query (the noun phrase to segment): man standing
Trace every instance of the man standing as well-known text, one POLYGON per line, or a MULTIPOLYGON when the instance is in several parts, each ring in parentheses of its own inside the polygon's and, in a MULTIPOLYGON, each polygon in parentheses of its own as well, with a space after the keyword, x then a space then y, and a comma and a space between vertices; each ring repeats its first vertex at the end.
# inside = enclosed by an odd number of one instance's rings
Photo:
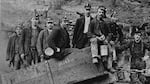
POLYGON ((7 47, 7 53, 6 60, 9 61, 10 61, 10 66, 13 64, 15 70, 17 70, 21 68, 22 61, 22 57, 24 53, 24 49, 22 35, 22 28, 19 24, 19 26, 17 26, 15 30, 15 34, 10 37, 7 47))
POLYGON ((39 32, 43 29, 39 28, 38 22, 39 24, 39 20, 38 16, 36 16, 32 18, 28 26, 26 26, 28 27, 24 29, 23 34, 24 43, 25 51, 24 55, 25 54, 24 56, 26 57, 24 57, 25 61, 25 65, 29 66, 30 64, 31 66, 32 62, 35 64, 39 62, 38 52, 37 51, 37 47, 36 46, 39 33, 39 32))
POLYGON ((38 53, 41 59, 42 62, 44 59, 50 59, 48 58, 47 58, 44 52, 47 47, 48 49, 48 36, 51 34, 54 24, 52 19, 48 17, 46 22, 46 26, 47 28, 41 31, 38 38, 37 43, 37 47, 38 53))
MULTIPOLYGON (((149 57, 143 55, 145 55, 145 51, 146 49, 150 50, 150 45, 149 45, 141 40, 141 32, 137 31, 135 31, 134 36, 134 41, 132 41, 124 45, 123 45, 116 47, 116 49, 123 50, 130 48, 128 49, 130 49, 130 53, 132 57, 131 56, 131 61, 130 68, 133 69, 141 70, 146 68, 146 64, 145 59, 146 61, 149 57)), ((131 80, 131 84, 145 84, 146 79, 145 76, 140 73, 131 73, 131 77, 130 75, 131 80)))
POLYGON ((63 53, 63 52, 66 48, 70 48, 70 41, 69 34, 67 30, 68 27, 69 29, 69 20, 65 18, 61 20, 63 21, 60 22, 60 26, 59 26, 52 30, 52 32, 49 36, 48 41, 49 48, 50 47, 55 50, 53 51, 56 53, 63 53))
POLYGON ((90 22, 91 22, 92 18, 90 14, 91 9, 91 5, 89 4, 87 4, 84 6, 85 10, 85 15, 80 17, 81 18, 77 19, 74 30, 73 39, 72 41, 73 47, 78 48, 80 49, 88 46, 88 38, 87 33, 89 29, 88 30, 89 26, 90 22))

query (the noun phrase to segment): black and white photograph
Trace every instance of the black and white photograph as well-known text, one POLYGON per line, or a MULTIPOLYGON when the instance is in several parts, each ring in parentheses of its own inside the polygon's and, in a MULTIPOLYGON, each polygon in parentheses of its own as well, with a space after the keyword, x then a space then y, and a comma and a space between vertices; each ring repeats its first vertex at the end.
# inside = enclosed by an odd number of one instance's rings
POLYGON ((0 84, 150 84, 150 0, 0 0, 0 84))

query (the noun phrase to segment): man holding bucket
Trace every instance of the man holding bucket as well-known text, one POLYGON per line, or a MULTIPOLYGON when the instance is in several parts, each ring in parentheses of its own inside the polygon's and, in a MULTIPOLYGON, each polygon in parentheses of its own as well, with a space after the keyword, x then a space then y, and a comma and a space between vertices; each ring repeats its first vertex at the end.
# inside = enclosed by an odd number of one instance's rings
POLYGON ((89 28, 88 36, 92 38, 90 40, 91 44, 91 48, 92 58, 93 63, 97 64, 97 62, 98 64, 101 58, 103 61, 103 63, 106 70, 107 68, 107 61, 106 59, 108 55, 108 46, 104 43, 108 43, 109 37, 108 39, 109 35, 109 30, 107 25, 105 21, 104 22, 104 18, 106 18, 106 8, 103 6, 99 6, 97 10, 97 14, 95 18, 91 21, 89 28), (100 48, 100 53, 99 50, 99 46, 100 48))
POLYGON ((48 17, 46 23, 46 29, 42 30, 39 34, 37 42, 37 48, 39 57, 40 55, 41 61, 49 59, 50 58, 45 55, 45 51, 48 47, 48 41, 47 43, 48 37, 51 33, 53 29, 54 25, 54 23, 52 19, 53 18, 48 17))
POLYGON ((69 27, 69 20, 67 18, 63 18, 60 22, 60 25, 58 26, 54 29, 53 30, 51 34, 50 36, 49 34, 48 41, 48 46, 53 49, 54 53, 54 56, 57 58, 62 58, 58 55, 62 54, 60 55, 66 54, 64 52, 66 48, 70 48, 70 41, 69 34, 67 30, 68 27, 69 29, 68 25, 69 27))

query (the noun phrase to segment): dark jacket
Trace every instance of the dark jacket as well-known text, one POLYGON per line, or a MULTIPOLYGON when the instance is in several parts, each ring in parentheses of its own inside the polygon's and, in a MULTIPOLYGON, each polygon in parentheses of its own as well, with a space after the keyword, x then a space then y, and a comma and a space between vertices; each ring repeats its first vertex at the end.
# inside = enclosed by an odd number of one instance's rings
POLYGON ((91 21, 89 28, 88 36, 90 37, 94 37, 104 35, 106 38, 109 34, 109 30, 108 26, 106 22, 102 20, 100 21, 98 21, 96 17, 91 21))
MULTIPOLYGON (((23 38, 24 46, 25 54, 28 54, 30 49, 29 48, 31 47, 31 43, 32 33, 32 29, 30 28, 25 28, 23 31, 23 38)), ((37 38, 36 41, 38 38, 38 36, 40 32, 42 29, 39 28, 39 27, 37 28, 38 32, 37 38)), ((37 41, 35 44, 36 46, 37 41)))
POLYGON ((111 35, 111 40, 114 41, 121 41, 123 37, 123 33, 121 29, 121 26, 116 24, 115 22, 109 22, 107 23, 108 25, 109 31, 111 35))
MULTIPOLYGON (((80 41, 83 39, 84 33, 83 34, 84 30, 85 20, 85 16, 84 16, 80 17, 80 18, 76 20, 76 24, 75 24, 73 38, 72 43, 73 45, 77 45, 79 42, 80 41)), ((91 21, 93 19, 91 16, 91 21)))
POLYGON ((69 34, 66 29, 64 29, 62 28, 58 27, 53 29, 51 34, 49 35, 48 40, 48 46, 54 49, 55 52, 56 50, 56 48, 65 49, 66 48, 70 48, 70 41, 69 34))
POLYGON ((16 53, 16 50, 17 50, 18 54, 23 54, 24 52, 24 48, 23 44, 24 46, 23 42, 22 35, 21 36, 17 36, 15 33, 14 35, 12 35, 9 39, 7 47, 6 56, 6 60, 14 61, 13 60, 13 59, 16 53), (15 46, 19 46, 19 48, 18 49, 14 49, 17 47, 15 46), (16 40, 18 41, 20 41, 16 43, 16 40), (17 39, 18 39, 19 40, 17 40, 17 39))
POLYGON ((48 33, 50 32, 46 29, 44 30, 42 30, 39 35, 38 38, 37 42, 37 46, 38 54, 41 55, 43 54, 44 56, 44 51, 48 46, 48 42, 47 44, 48 38, 48 36, 52 33, 48 33))

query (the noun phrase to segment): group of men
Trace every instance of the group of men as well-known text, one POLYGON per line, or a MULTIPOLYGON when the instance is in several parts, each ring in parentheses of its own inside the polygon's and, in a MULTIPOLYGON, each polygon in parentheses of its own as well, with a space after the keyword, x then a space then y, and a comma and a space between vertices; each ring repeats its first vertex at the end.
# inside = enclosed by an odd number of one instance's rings
MULTIPOLYGON (((105 20, 111 18, 107 18, 106 13, 106 8, 103 6, 99 6, 97 9, 97 13, 95 17, 93 18, 90 13, 91 13, 91 6, 92 5, 88 4, 86 5, 85 6, 85 15, 83 15, 78 19, 77 20, 74 29, 74 33, 72 42, 73 46, 73 47, 81 49, 87 47, 87 46, 91 46, 91 51, 93 60, 93 63, 98 63, 98 62, 100 59, 101 58, 99 50, 100 45, 107 44, 110 42, 113 44, 119 42, 121 42, 123 35, 122 31, 119 25, 116 24, 118 23, 107 21, 105 20)), ((107 62, 109 61, 105 60, 103 61, 105 62, 104 64, 105 66, 103 67, 107 67, 107 62)), ((107 69, 109 68, 105 68, 107 69)), ((105 56, 104 57, 105 59, 105 56)), ((112 71, 112 68, 111 69, 112 71)))
MULTIPOLYGON (((116 63, 118 57, 116 56, 121 50, 121 52, 126 50, 128 49, 130 50, 131 58, 130 69, 134 69, 141 70, 146 68, 146 62, 145 62, 149 57, 150 56, 145 56, 145 49, 150 50, 150 44, 147 43, 142 40, 142 34, 137 25, 136 27, 137 30, 131 32, 133 37, 134 37, 134 41, 132 41, 124 43, 123 40, 124 40, 123 37, 122 26, 117 24, 116 22, 110 22, 106 19, 111 19, 106 16, 106 8, 103 6, 99 6, 97 9, 97 13, 95 17, 94 18, 90 15, 91 9, 91 5, 87 4, 86 6, 85 4, 85 14, 83 15, 78 19, 77 20, 74 29, 74 33, 72 42, 73 46, 73 47, 81 49, 86 47, 89 46, 91 47, 92 61, 95 64, 99 64, 97 63, 102 62, 105 69, 111 72, 115 71, 113 64, 116 63)), ((130 75, 131 80, 131 84, 145 84, 146 80, 145 76, 144 76, 140 73, 134 73, 130 75)))
MULTIPOLYGON (((76 20, 76 23, 74 27, 72 43, 72 47, 75 48, 81 49, 86 47, 91 46, 92 60, 93 63, 96 64, 102 61, 104 66, 106 70, 111 71, 113 70, 112 64, 113 62, 112 60, 116 61, 117 57, 113 54, 117 51, 124 51, 124 50, 129 48, 131 52, 131 69, 144 69, 146 65, 145 60, 149 57, 144 57, 145 51, 146 49, 150 50, 150 45, 147 45, 149 44, 143 42, 141 38, 141 34, 139 31, 135 31, 133 37, 134 37, 134 41, 121 45, 115 45, 122 42, 123 34, 121 28, 119 27, 123 27, 116 24, 118 23, 113 22, 107 22, 106 9, 104 6, 100 6, 97 8, 97 12, 95 17, 91 16, 91 4, 87 4, 83 7, 85 8, 85 12, 81 17, 76 20), (102 56, 103 52, 99 52, 104 48, 108 47, 109 49, 108 56, 102 56), (103 46, 105 45, 109 45, 109 47, 107 46, 103 46)), ((67 29, 69 25, 69 20, 65 18, 60 21, 60 24, 56 25, 54 25, 54 20, 53 22, 52 18, 47 18, 46 25, 46 29, 43 29, 38 26, 38 17, 34 16, 31 20, 30 25, 25 28, 21 29, 23 28, 20 25, 16 27, 16 33, 10 37, 8 44, 7 51, 7 55, 6 60, 9 60, 11 65, 13 65, 16 70, 20 69, 24 65, 28 66, 32 64, 32 61, 34 64, 41 61, 46 60, 52 58, 45 54, 45 50, 48 48, 52 48, 54 51, 54 58, 57 54, 58 53, 62 53, 66 48, 70 48, 70 41, 69 34, 67 30, 67 29)), ((140 82, 146 82, 141 79, 140 78, 140 82)), ((134 76, 130 78, 134 80, 134 76)), ((141 73, 137 75, 141 76, 141 73)))
POLYGON ((22 67, 26 67, 33 64, 33 63, 35 64, 41 62, 41 61, 50 59, 50 57, 48 56, 46 56, 45 51, 48 47, 50 47, 56 52, 54 53, 61 52, 62 52, 62 49, 68 48, 70 47, 70 43, 69 34, 67 31, 68 26, 69 22, 68 19, 64 18, 61 20, 59 25, 54 25, 54 23, 53 19, 48 17, 46 21, 46 27, 47 28, 43 29, 38 26, 39 21, 38 16, 34 16, 30 21, 28 25, 24 26, 20 25, 16 26, 15 32, 16 33, 11 36, 10 36, 7 48, 7 53, 6 60, 10 62, 10 66, 13 66, 14 69, 17 70, 21 68, 22 67))

